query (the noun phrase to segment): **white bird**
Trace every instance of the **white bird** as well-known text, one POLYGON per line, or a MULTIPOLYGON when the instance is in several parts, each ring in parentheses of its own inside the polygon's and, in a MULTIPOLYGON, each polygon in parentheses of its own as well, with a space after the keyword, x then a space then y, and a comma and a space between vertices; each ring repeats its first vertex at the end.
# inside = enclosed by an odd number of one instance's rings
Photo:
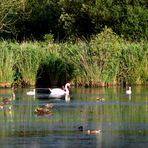
POLYGON ((70 83, 67 83, 64 88, 64 89, 59 88, 55 88, 51 89, 49 87, 50 95, 48 96, 55 98, 57 98, 65 96, 65 95, 69 95, 69 89, 68 88, 70 87, 70 83))
POLYGON ((130 86, 128 90, 126 90, 126 94, 131 95, 132 91, 131 92, 131 88, 130 86))
POLYGON ((35 89, 32 90, 34 91, 29 91, 28 90, 27 95, 33 96, 31 95, 35 95, 35 89))
POLYGON ((66 102, 70 102, 71 97, 69 96, 71 95, 65 95, 65 100, 66 102))

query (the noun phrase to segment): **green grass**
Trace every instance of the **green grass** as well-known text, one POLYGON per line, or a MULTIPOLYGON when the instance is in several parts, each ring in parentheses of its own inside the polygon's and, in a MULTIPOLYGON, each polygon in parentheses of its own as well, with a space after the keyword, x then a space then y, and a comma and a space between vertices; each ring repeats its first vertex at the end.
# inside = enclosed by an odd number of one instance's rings
POLYGON ((12 83, 13 81, 13 77, 14 73, 13 69, 14 59, 14 54, 10 49, 9 44, 5 41, 1 42, 0 43, 0 82, 7 82, 12 83))

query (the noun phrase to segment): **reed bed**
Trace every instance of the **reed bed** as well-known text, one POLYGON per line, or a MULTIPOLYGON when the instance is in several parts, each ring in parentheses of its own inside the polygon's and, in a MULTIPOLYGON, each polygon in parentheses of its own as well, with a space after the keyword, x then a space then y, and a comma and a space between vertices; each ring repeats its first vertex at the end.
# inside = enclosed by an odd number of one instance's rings
POLYGON ((13 77, 14 73, 13 69, 14 59, 14 53, 12 52, 10 47, 9 46, 8 42, 4 41, 0 42, 0 82, 5 82, 12 83, 13 81, 13 77))
POLYGON ((20 46, 19 54, 18 59, 18 63, 17 65, 20 72, 24 82, 29 84, 34 85, 36 80, 37 71, 39 67, 40 63, 41 60, 44 54, 36 43, 22 43, 20 46))
POLYGON ((148 72, 147 72, 144 70, 148 68, 147 64, 148 62, 147 58, 148 54, 147 55, 148 49, 148 48, 143 47, 145 46, 142 42, 137 44, 137 43, 126 42, 126 43, 121 46, 121 54, 119 68, 118 76, 118 80, 123 83, 132 84, 141 84, 145 83, 147 80, 148 72), (145 78, 145 82, 142 79, 143 75, 145 78))
POLYGON ((41 71, 46 71, 47 75, 51 83, 65 83, 65 81, 73 81, 76 85, 95 86, 117 85, 142 84, 148 84, 148 43, 145 41, 138 42, 128 41, 123 40, 123 39, 115 34, 111 29, 105 28, 103 32, 91 38, 90 42, 79 40, 74 43, 69 42, 63 43, 54 43, 46 40, 46 42, 22 42, 22 43, 7 41, 0 41, 0 82, 21 83, 23 82, 24 85, 35 85, 37 80, 41 77, 45 77, 41 71))

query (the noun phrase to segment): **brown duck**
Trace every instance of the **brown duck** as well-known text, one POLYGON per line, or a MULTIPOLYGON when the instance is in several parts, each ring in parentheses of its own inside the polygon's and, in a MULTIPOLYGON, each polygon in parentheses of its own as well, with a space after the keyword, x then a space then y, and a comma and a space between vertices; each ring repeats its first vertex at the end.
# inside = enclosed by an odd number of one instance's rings
POLYGON ((52 111, 50 110, 53 106, 53 104, 51 103, 49 103, 43 106, 44 107, 39 107, 35 109, 34 113, 38 114, 39 115, 43 115, 52 113, 52 111))
POLYGON ((10 102, 9 98, 3 97, 2 103, 3 101, 4 105, 10 104, 10 102))
POLYGON ((95 98, 99 101, 105 101, 105 98, 101 97, 100 97, 95 98))

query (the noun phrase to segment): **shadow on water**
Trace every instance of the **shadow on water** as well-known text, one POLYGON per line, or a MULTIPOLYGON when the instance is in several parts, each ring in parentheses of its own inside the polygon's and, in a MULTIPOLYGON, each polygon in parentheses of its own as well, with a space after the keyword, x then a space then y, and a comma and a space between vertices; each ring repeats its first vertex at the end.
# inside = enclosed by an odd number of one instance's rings
POLYGON ((134 87, 133 92, 131 96, 126 95, 124 89, 120 88, 105 88, 87 89, 83 88, 79 89, 73 88, 72 91, 70 100, 66 101, 65 99, 53 99, 46 97, 44 99, 26 95, 27 89, 21 89, 16 92, 16 96, 14 99, 12 96, 12 91, 8 89, 0 89, 0 103, 3 97, 6 97, 10 99, 10 104, 5 105, 3 109, 0 109, 0 139, 1 147, 36 147, 59 147, 63 148, 76 147, 108 147, 112 147, 116 148, 121 147, 148 147, 148 116, 147 118, 148 110, 148 87, 134 87), (40 115, 35 114, 35 109, 40 108, 44 106, 49 103, 53 103, 53 107, 50 110, 50 114, 46 114, 40 115), (78 126, 83 126, 85 130, 92 129, 101 130, 100 134, 90 134, 78 130, 78 126))

